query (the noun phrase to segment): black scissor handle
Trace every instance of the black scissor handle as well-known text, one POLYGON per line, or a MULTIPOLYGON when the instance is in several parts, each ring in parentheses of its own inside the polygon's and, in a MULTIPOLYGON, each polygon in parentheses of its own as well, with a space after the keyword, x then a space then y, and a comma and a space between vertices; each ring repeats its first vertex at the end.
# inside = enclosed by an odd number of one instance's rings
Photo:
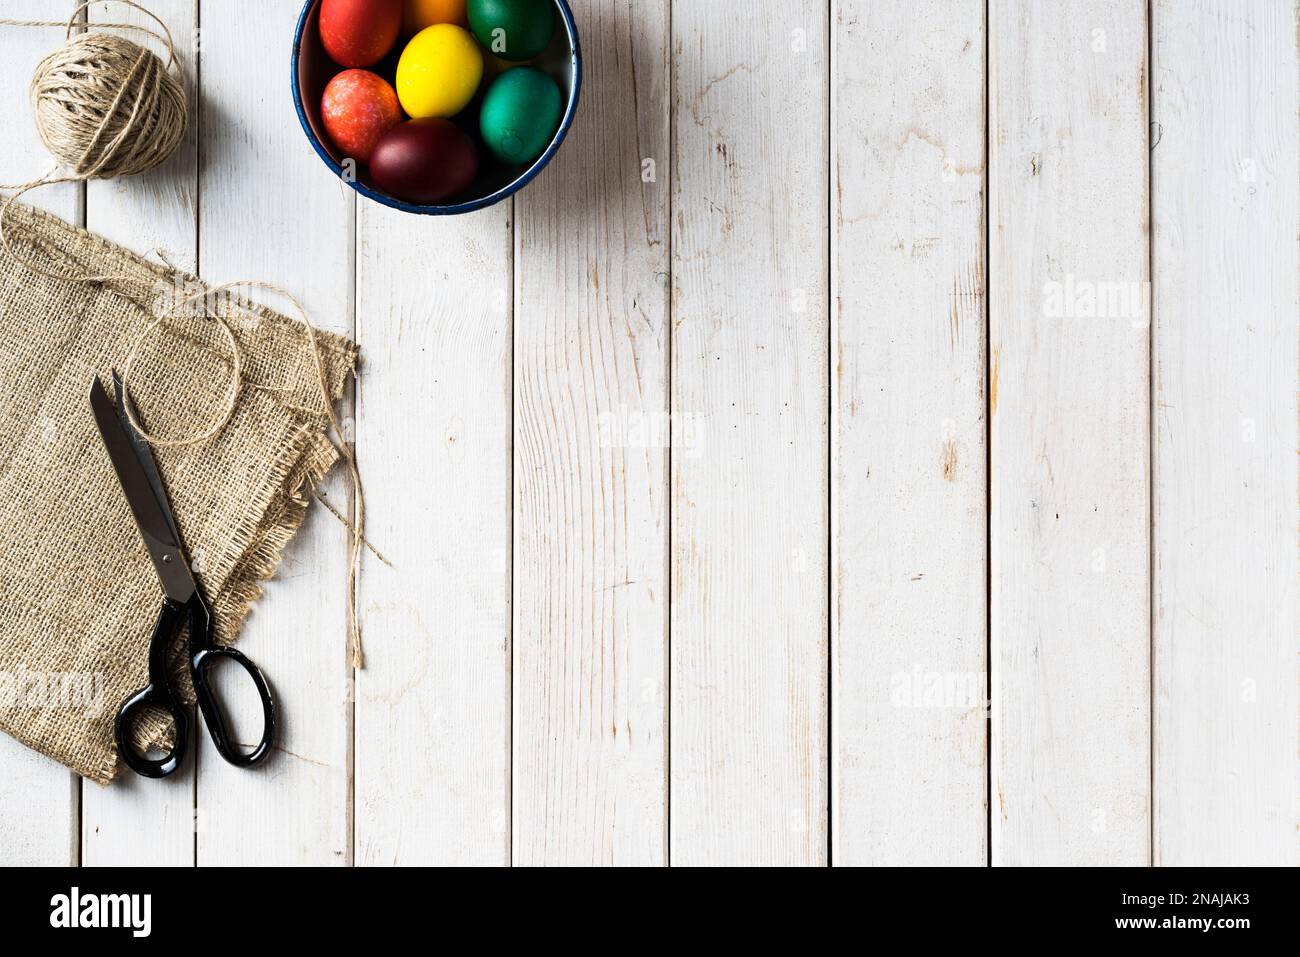
POLYGON ((149 646, 149 684, 126 699, 118 710, 114 725, 115 740, 122 758, 133 771, 150 778, 161 778, 172 774, 183 762, 189 739, 189 715, 171 688, 167 664, 168 653, 182 616, 188 614, 190 673, 200 711, 215 747, 224 760, 238 767, 251 767, 265 759, 273 748, 276 726, 276 708, 267 681, 254 663, 236 649, 214 645, 212 638, 211 613, 200 591, 195 593, 185 604, 164 600, 149 646), (261 741, 251 752, 243 753, 232 740, 221 707, 209 684, 209 673, 212 665, 220 658, 233 659, 252 679, 262 703, 264 721, 261 741), (171 751, 156 760, 135 752, 130 741, 130 730, 135 719, 145 708, 155 708, 171 716, 175 726, 175 741, 171 751))
POLYGON ((161 609, 150 641, 149 656, 149 684, 127 697, 119 708, 114 721, 114 735, 119 753, 127 765, 137 773, 150 778, 163 778, 174 772, 183 761, 189 737, 188 713, 170 689, 167 672, 167 652, 184 607, 165 599, 161 609), (171 751, 154 760, 138 753, 130 741, 130 732, 137 717, 152 707, 169 715, 174 723, 174 741, 171 751))
POLYGON ((191 673, 197 700, 212 741, 219 754, 229 763, 238 767, 251 767, 263 761, 269 754, 274 743, 276 720, 276 707, 266 680, 255 664, 241 652, 231 647, 208 645, 193 652, 191 656, 191 673), (209 686, 208 673, 213 663, 222 658, 234 661, 250 676, 260 697, 263 711, 263 730, 260 742, 252 751, 244 754, 231 739, 229 729, 217 700, 209 686))

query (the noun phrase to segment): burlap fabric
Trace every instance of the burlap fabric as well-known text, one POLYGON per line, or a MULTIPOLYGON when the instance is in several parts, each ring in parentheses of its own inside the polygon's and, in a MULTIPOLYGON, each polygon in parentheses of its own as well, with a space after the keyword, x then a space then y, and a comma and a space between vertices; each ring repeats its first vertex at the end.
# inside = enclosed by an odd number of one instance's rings
MULTIPOLYGON (((88 284, 42 277, 0 252, 0 625, 0 729, 88 778, 107 784, 118 767, 112 729, 117 704, 146 681, 146 648, 161 599, 160 587, 88 410, 89 380, 120 368, 169 295, 195 282, 37 210, 14 205, 6 229, 18 255, 52 272, 128 277, 127 281, 88 284)), ((214 439, 198 445, 153 450, 184 540, 214 610, 216 639, 232 642, 305 513, 314 485, 334 463, 337 453, 326 437, 319 378, 302 326, 276 312, 224 302, 206 304, 211 312, 226 311, 244 362, 244 384, 230 422, 214 439)), ((139 349, 129 382, 143 422, 155 436, 195 435, 220 412, 231 375, 226 337, 212 320, 181 316, 154 330, 139 349)), ((341 337, 318 333, 330 395, 339 397, 356 361, 355 346, 341 337)), ((141 739, 163 740, 170 731, 161 721, 137 729, 141 739)))

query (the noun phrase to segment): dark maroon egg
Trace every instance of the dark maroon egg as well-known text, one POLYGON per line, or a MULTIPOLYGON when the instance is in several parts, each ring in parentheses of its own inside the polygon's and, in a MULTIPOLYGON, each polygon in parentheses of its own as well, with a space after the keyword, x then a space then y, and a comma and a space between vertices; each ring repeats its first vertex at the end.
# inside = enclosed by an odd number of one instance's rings
POLYGON ((407 121, 392 128, 376 144, 370 158, 370 172, 376 186, 397 198, 419 204, 437 203, 468 188, 478 171, 478 153, 470 137, 452 122, 441 118, 421 118, 407 121))

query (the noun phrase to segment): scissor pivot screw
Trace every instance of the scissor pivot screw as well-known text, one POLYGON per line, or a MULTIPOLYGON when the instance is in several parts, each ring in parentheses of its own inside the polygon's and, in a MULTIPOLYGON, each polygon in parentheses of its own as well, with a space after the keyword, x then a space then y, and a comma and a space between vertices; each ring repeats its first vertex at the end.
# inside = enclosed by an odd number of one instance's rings
POLYGON ((162 561, 166 564, 170 564, 173 560, 173 556, 169 553, 164 553, 162 556, 162 561))

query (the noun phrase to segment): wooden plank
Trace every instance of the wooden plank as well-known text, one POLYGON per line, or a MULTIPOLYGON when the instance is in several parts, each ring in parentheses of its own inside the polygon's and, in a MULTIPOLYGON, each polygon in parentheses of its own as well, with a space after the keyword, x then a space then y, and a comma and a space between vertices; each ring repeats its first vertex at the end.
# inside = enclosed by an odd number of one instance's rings
POLYGON ((357 681, 355 749, 355 851, 358 864, 508 864, 510 856, 510 623, 512 226, 509 201, 475 216, 420 218, 362 200, 358 207, 357 329, 366 365, 358 403, 358 451, 367 489, 367 533, 396 565, 387 569, 368 555, 362 582, 363 627, 370 653, 357 681))
POLYGON ((985 179, 984 4, 978 0, 839 0, 834 25, 833 249, 835 283, 833 409, 833 671, 832 832, 836 865, 984 865, 986 861, 986 532, 984 183, 985 179))
POLYGON ((587 80, 578 122, 549 171, 516 198, 515 455, 515 567, 513 848, 516 864, 662 864, 666 862, 666 667, 668 507, 667 442, 668 306, 666 241, 669 189, 668 87, 668 3, 664 0, 630 6, 620 0, 592 0, 577 8, 587 80))
POLYGON ((674 167, 672 257, 672 407, 674 426, 672 465, 671 858, 674 864, 821 864, 827 861, 829 440, 828 307, 828 16, 825 2, 762 0, 748 5, 740 27, 732 5, 683 2, 673 4, 674 167))
MULTIPOLYGON (((0 735, 0 865, 65 865, 78 861, 79 778, 45 757, 27 749, 6 735, 0 735)), ((63 41, 63 29, 3 27, 4 58, 0 70, 0 97, 9 118, 5 133, 5 147, 0 163, 0 183, 17 184, 37 179, 57 165, 39 140, 28 103, 28 87, 36 64, 63 41)), ((48 210, 75 224, 84 224, 84 190, 77 184, 58 184, 25 194, 21 200, 48 210)), ((8 0, 2 16, 11 19, 49 20, 70 15, 77 5, 69 0, 8 0)))
MULTIPOLYGON (((202 8, 202 176, 200 202, 200 268, 208 282, 261 279, 295 292, 318 327, 351 335, 353 323, 353 191, 329 172, 312 151, 299 126, 287 87, 289 42, 299 10, 297 5, 234 0, 202 8)), ((197 851, 199 864, 341 864, 349 861, 351 695, 346 630, 347 534, 340 524, 320 507, 314 506, 245 627, 240 647, 263 668, 282 706, 278 754, 254 773, 224 764, 203 734, 199 757, 197 851)), ((337 469, 323 491, 345 511, 346 484, 337 469)), ((252 735, 260 725, 255 705, 241 698, 236 723, 243 717, 252 735)), ((352 416, 345 404, 340 418, 352 416)))
POLYGON ((1045 5, 1027 0, 994 0, 989 10, 991 215, 990 284, 992 777, 992 852, 994 864, 1139 865, 1149 861, 1149 413, 1146 32, 1144 5, 1117 0, 1045 5))
POLYGON ((1287 3, 1204 1, 1156 4, 1153 10, 1154 122, 1153 146, 1155 415, 1155 863, 1163 865, 1294 865, 1300 862, 1300 760, 1297 756, 1300 675, 1295 652, 1300 626, 1297 549, 1297 422, 1300 286, 1295 227, 1300 218, 1300 174, 1296 119, 1300 104, 1296 6, 1287 3))
MULTIPOLYGON (((154 782, 124 771, 109 789, 83 781, 81 825, 82 863, 86 865, 192 865, 194 861, 194 763, 170 778, 154 782)), ((169 162, 143 176, 87 183, 86 227, 151 258, 159 253, 174 266, 193 274, 197 267, 197 124, 193 124, 185 144, 169 162)), ((196 117, 199 99, 193 34, 197 17, 196 0, 150 0, 150 10, 165 21, 172 34, 177 54, 182 63, 191 104, 191 115, 196 117)), ((118 4, 101 4, 88 10, 90 22, 135 23, 158 28, 145 14, 118 4)), ((135 40, 143 42, 141 35, 126 33, 135 40)), ((160 43, 150 47, 162 54, 160 43)))

